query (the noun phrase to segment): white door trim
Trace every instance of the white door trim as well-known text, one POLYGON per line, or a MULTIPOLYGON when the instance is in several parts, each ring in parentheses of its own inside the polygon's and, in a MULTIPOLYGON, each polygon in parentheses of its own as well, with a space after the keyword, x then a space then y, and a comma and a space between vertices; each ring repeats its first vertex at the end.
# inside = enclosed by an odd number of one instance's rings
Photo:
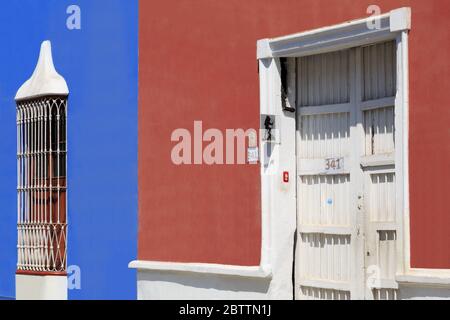
POLYGON ((403 31, 410 30, 411 24, 411 8, 404 7, 379 16, 366 18, 347 22, 340 24, 285 36, 269 39, 262 39, 257 42, 257 58, 261 59, 287 57, 298 57, 318 54, 331 51, 337 51, 349 48, 395 39, 397 35, 403 31), (374 19, 378 19, 379 23, 379 28, 372 27, 374 19))
POLYGON ((258 40, 257 45, 257 57, 259 61, 260 79, 260 113, 277 116, 280 139, 276 144, 260 140, 262 159, 261 163, 262 217, 262 265, 271 265, 276 279, 278 260, 284 255, 277 250, 291 250, 275 244, 281 242, 288 245, 288 239, 292 234, 291 227, 276 222, 282 216, 296 216, 296 195, 291 193, 295 187, 280 186, 280 178, 284 171, 290 170, 292 178, 296 173, 295 142, 295 128, 292 124, 294 117, 290 112, 283 111, 281 100, 282 99, 280 58, 305 56, 340 50, 391 40, 397 40, 397 93, 395 101, 396 111, 396 138, 397 144, 395 157, 397 182, 396 212, 398 220, 399 230, 397 245, 398 260, 397 275, 411 274, 415 271, 410 266, 409 190, 408 143, 409 100, 408 49, 408 33, 411 27, 411 9, 406 7, 390 11, 386 14, 286 36, 275 38, 258 40), (369 28, 375 18, 379 19, 381 28, 375 29, 369 28), (267 160, 264 155, 268 147, 272 149, 272 158, 267 160), (285 232, 278 229, 285 227, 285 232), (276 202, 282 205, 277 207, 276 202))

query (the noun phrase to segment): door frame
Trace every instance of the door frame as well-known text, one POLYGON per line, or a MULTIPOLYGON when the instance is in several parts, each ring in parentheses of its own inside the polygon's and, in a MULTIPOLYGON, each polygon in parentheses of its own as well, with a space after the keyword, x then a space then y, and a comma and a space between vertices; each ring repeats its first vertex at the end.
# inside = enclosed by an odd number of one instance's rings
POLYGON ((397 90, 395 104, 396 149, 395 153, 396 195, 396 216, 399 228, 397 242, 397 274, 407 274, 410 270, 409 190, 408 143, 409 88, 408 59, 408 38, 411 25, 411 8, 404 7, 381 15, 305 32, 271 39, 262 39, 257 42, 257 58, 259 62, 260 92, 260 114, 274 116, 277 140, 267 142, 263 140, 264 134, 260 134, 261 160, 261 193, 262 229, 261 266, 271 270, 273 275, 273 282, 286 284, 292 281, 296 226, 296 181, 285 183, 284 178, 286 171, 293 179, 296 175, 296 137, 295 90, 286 90, 286 82, 289 77, 283 69, 281 58, 289 58, 306 56, 335 51, 387 41, 395 40, 397 45, 397 90), (374 19, 379 19, 379 28, 372 28, 374 19), (285 273, 290 263, 290 273, 285 273))

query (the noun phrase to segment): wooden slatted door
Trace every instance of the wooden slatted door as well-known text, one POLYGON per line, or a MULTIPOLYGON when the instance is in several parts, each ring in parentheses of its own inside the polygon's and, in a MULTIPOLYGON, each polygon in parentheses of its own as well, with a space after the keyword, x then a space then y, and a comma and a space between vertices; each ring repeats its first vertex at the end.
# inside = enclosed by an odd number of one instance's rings
POLYGON ((358 235, 356 210, 353 206, 355 187, 352 183, 353 179, 352 164, 353 147, 352 130, 356 122, 356 113, 352 103, 355 59, 354 49, 298 58, 297 61, 297 195, 298 227, 296 264, 296 296, 300 299, 350 299, 361 294, 361 284, 358 289, 355 284, 363 282, 362 250, 357 251, 358 245, 356 239, 358 235))
POLYGON ((395 69, 394 43, 389 43, 363 48, 356 48, 295 59, 297 96, 297 231, 295 281, 295 291, 297 299, 369 299, 393 296, 395 287, 392 273, 396 258, 391 256, 395 250, 395 200, 394 156, 394 117, 395 69))
POLYGON ((395 105, 396 83, 396 42, 388 42, 364 47, 359 50, 361 71, 361 86, 358 104, 363 126, 363 154, 361 162, 364 174, 365 245, 366 289, 365 295, 367 299, 398 299, 398 286, 395 280, 395 276, 397 265, 396 252, 398 228, 396 213, 395 141, 395 105))

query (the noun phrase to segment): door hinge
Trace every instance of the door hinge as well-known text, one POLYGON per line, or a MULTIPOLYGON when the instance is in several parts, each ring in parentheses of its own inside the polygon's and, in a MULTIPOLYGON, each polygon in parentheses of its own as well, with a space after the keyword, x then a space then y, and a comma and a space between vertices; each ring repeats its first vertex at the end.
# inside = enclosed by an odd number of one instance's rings
POLYGON ((362 194, 358 194, 357 199, 358 197, 357 203, 357 207, 359 211, 363 211, 364 207, 364 196, 362 194))

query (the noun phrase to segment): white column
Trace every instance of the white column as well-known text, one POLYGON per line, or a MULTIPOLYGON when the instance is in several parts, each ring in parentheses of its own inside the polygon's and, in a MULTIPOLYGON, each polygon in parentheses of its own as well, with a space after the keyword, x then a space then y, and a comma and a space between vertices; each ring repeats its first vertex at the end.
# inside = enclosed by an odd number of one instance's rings
POLYGON ((60 126, 59 117, 63 111, 66 116, 67 100, 69 92, 66 82, 56 71, 53 62, 50 42, 45 40, 42 44, 38 62, 31 78, 24 83, 16 94, 18 135, 17 152, 18 178, 18 258, 16 278, 16 300, 63 300, 67 299, 66 255, 67 211, 67 203, 61 211, 61 192, 66 190, 66 182, 61 186, 61 179, 67 179, 66 174, 60 172, 60 157, 63 153, 66 162, 65 150, 61 150, 59 141, 61 137, 60 130, 66 130, 60 126), (58 109, 57 117, 53 120, 56 124, 56 135, 52 135, 51 129, 52 125, 51 114, 52 108, 58 109), (56 161, 52 165, 52 139, 56 148, 53 152, 57 155, 56 161), (54 191, 56 194, 56 208, 57 216, 52 212, 54 191))

